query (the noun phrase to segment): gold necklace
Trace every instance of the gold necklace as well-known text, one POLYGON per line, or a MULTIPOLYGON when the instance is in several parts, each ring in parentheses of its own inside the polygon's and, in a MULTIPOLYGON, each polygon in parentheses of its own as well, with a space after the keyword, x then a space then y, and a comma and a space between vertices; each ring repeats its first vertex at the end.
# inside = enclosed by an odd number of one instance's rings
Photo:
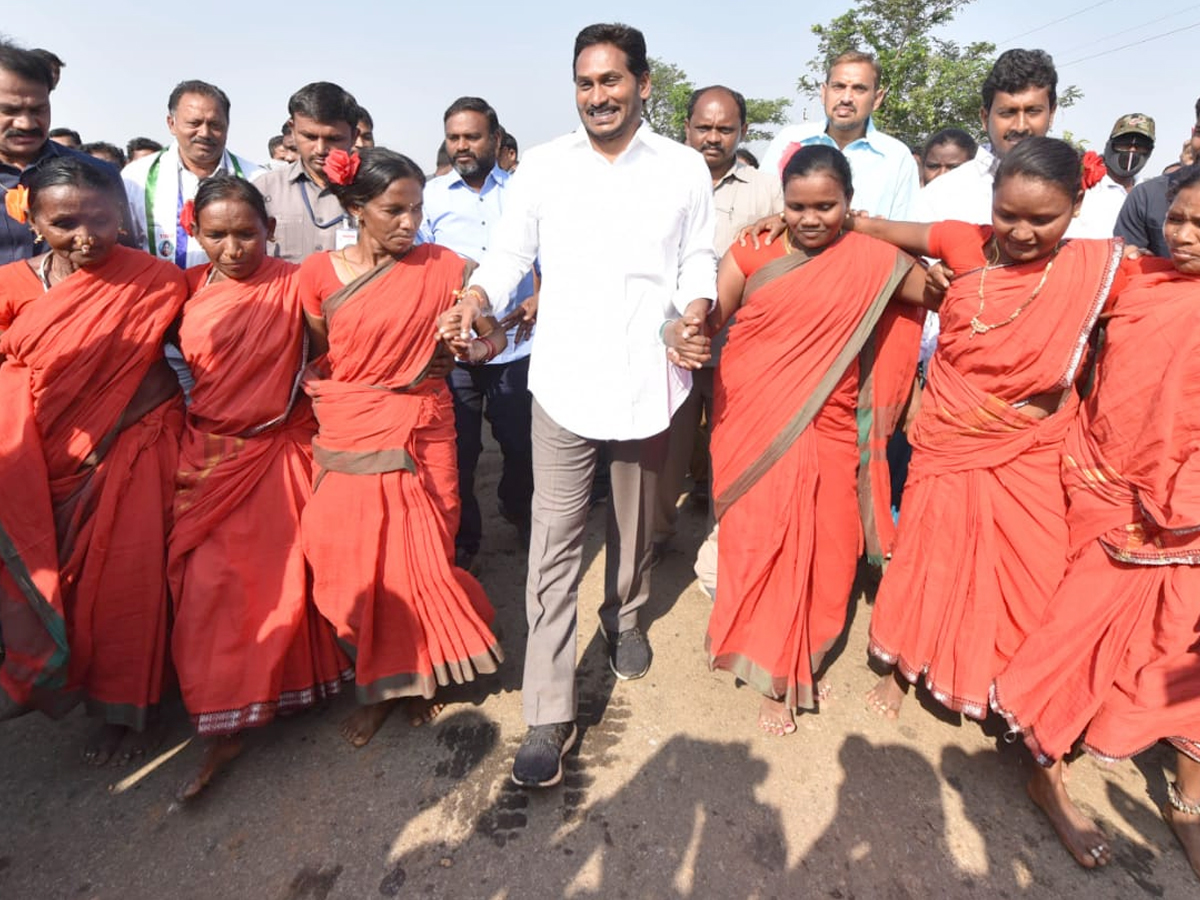
POLYGON ((984 289, 986 272, 991 268, 996 267, 999 259, 999 250, 998 243, 993 239, 994 251, 992 257, 981 270, 980 279, 978 290, 979 306, 977 311, 970 321, 971 337, 1011 324, 1039 295, 1043 288, 1053 267, 1054 262, 1061 245, 1056 246, 1050 255, 1046 266, 1037 285, 1029 297, 1012 313, 1005 320, 991 324, 984 324, 980 318, 984 311, 985 301, 984 289))

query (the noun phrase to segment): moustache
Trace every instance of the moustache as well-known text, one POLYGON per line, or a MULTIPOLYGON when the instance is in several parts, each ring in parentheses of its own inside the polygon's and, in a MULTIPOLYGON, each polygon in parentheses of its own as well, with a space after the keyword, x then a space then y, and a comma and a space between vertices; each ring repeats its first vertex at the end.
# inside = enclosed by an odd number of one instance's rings
POLYGON ((11 128, 5 130, 3 134, 5 138, 17 138, 21 137, 34 138, 41 138, 45 136, 45 132, 40 129, 23 129, 11 128))
POLYGON ((1031 136, 1031 132, 1027 130, 1021 131, 1009 131, 1004 134, 1003 137, 1006 142, 1015 143, 1031 136))
POLYGON ((616 111, 615 107, 608 105, 603 105, 599 106, 589 106, 586 112, 590 115, 612 112, 616 111))

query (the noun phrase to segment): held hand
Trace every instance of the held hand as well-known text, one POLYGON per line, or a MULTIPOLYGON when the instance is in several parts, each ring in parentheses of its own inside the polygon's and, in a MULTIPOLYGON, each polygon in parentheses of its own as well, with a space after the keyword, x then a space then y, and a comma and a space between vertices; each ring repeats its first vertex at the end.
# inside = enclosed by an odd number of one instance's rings
POLYGON ((663 331, 663 336, 667 349, 668 360, 675 365, 687 369, 697 369, 711 359, 711 341, 707 335, 704 319, 692 313, 667 324, 663 331))
POLYGON ((940 262, 933 262, 926 270, 926 285, 928 290, 941 294, 945 293, 954 277, 953 271, 940 262))
POLYGON ((1143 257, 1149 257, 1153 256, 1150 250, 1129 245, 1127 245, 1123 252, 1123 259, 1137 260, 1143 257))
POLYGON ((755 249, 761 249, 762 246, 769 245, 783 233, 786 227, 781 215, 772 215, 760 219, 740 231, 737 238, 739 244, 744 247, 749 240, 755 249), (764 232, 766 236, 760 242, 760 237, 764 232))
POLYGON ((506 331, 516 325, 517 329, 514 336, 514 344, 518 344, 526 340, 531 336, 537 318, 539 294, 534 293, 500 321, 499 327, 506 331))

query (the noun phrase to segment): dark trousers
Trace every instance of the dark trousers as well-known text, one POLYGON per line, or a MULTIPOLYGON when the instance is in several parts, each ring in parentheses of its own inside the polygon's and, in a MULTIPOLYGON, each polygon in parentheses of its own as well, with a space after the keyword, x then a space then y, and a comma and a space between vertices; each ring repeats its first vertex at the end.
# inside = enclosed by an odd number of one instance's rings
POLYGON ((461 508, 461 519, 456 541, 456 548, 473 553, 479 550, 482 534, 482 518, 479 503, 474 492, 475 473, 482 446, 482 428, 484 418, 490 424, 493 436, 501 448, 503 460, 502 473, 498 488, 500 514, 521 527, 528 525, 533 488, 531 430, 531 396, 528 390, 529 356, 509 363, 480 366, 456 365, 448 378, 454 402, 461 508))

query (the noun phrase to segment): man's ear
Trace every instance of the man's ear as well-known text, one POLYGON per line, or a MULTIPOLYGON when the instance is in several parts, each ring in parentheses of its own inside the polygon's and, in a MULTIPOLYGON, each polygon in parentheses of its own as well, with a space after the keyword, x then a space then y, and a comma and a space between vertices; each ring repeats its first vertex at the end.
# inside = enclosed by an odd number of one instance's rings
POLYGON ((275 231, 277 223, 277 217, 269 216, 266 221, 268 241, 275 242, 275 231))

